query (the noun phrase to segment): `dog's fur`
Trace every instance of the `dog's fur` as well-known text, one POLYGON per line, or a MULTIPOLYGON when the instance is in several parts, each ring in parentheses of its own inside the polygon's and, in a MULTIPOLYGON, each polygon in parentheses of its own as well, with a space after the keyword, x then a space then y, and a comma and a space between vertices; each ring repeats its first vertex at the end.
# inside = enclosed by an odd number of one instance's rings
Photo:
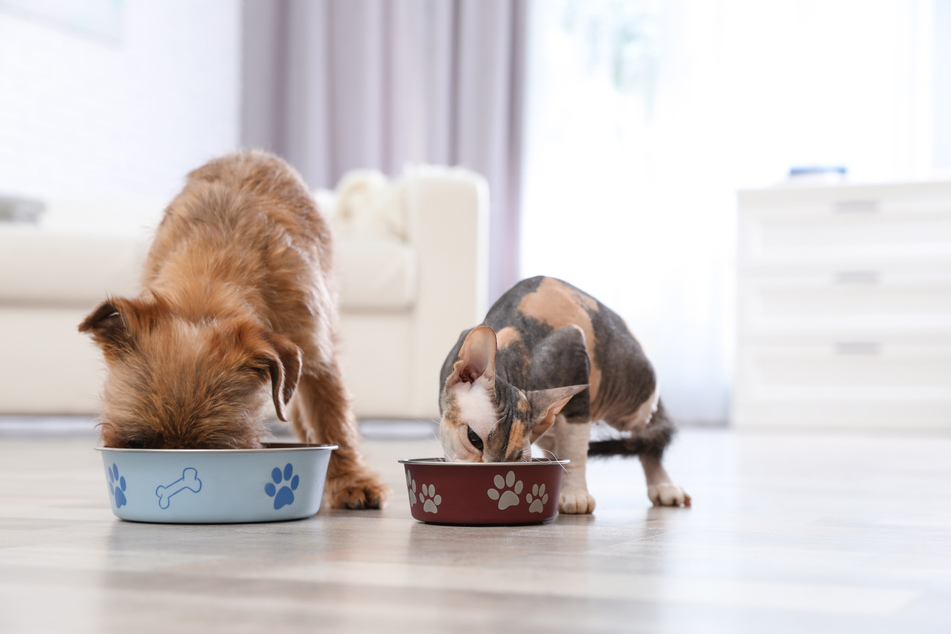
POLYGON ((280 419, 289 420, 298 437, 305 442, 338 444, 330 462, 325 493, 332 507, 373 508, 383 505, 390 491, 362 461, 358 434, 335 351, 336 294, 332 282, 332 246, 330 229, 299 175, 281 159, 253 150, 216 159, 189 174, 184 190, 170 204, 156 234, 145 265, 141 294, 136 299, 109 297, 83 321, 78 330, 91 334, 104 353, 108 371, 102 402, 101 436, 104 446, 135 448, 258 448, 266 430, 266 407, 271 400, 280 419))

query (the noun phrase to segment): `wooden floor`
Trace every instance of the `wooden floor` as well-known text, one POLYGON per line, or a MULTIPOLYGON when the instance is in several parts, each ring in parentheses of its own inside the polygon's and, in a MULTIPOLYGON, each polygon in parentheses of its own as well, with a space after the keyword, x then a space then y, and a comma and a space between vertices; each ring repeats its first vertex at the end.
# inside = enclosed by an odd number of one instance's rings
POLYGON ((0 632, 202 632, 602 632, 951 632, 951 437, 732 432, 724 430, 684 430, 669 455, 668 470, 693 496, 693 509, 651 509, 637 460, 595 462, 589 469, 591 490, 599 502, 594 517, 562 516, 549 525, 514 528, 457 528, 421 524, 411 519, 398 458, 434 455, 436 444, 424 439, 370 439, 366 445, 372 461, 397 491, 385 511, 323 511, 309 520, 269 524, 218 526, 148 525, 118 521, 111 513, 102 467, 92 434, 0 432, 0 632))

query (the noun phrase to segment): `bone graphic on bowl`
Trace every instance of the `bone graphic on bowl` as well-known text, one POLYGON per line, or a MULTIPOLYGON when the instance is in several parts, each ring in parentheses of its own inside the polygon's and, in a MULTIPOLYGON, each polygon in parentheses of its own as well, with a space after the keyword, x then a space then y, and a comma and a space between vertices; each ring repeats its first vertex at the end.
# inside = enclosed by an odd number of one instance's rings
POLYGON ((159 486, 156 490, 156 494, 159 498, 159 504, 160 508, 165 509, 169 508, 170 498, 183 490, 187 489, 195 493, 199 492, 202 485, 201 481, 197 477, 197 470, 194 468, 185 468, 182 474, 182 478, 166 486, 159 486))

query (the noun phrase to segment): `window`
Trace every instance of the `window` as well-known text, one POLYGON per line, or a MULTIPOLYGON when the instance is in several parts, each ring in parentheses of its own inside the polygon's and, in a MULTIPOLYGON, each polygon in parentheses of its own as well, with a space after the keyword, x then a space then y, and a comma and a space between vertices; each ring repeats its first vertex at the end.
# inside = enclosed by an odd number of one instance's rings
POLYGON ((783 180, 791 167, 818 164, 845 165, 852 180, 894 179, 925 174, 932 167, 933 41, 933 4, 929 1, 879 0, 627 0, 548 0, 532 4, 521 266, 523 276, 542 274, 558 276, 588 291, 623 316, 655 362, 667 406, 680 421, 725 421, 728 417, 733 341, 734 194, 739 187, 766 186, 783 180))

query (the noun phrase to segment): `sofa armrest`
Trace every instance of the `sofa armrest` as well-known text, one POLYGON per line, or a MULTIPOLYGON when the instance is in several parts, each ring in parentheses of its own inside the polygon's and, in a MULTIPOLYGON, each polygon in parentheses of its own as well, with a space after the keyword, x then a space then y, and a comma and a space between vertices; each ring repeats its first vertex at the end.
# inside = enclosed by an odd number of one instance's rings
POLYGON ((427 167, 412 168, 404 177, 409 215, 409 239, 417 252, 418 285, 414 319, 415 339, 410 367, 418 374, 412 383, 414 392, 410 400, 413 416, 432 419, 438 418, 439 373, 445 359, 463 330, 478 325, 485 316, 488 292, 488 187, 484 178, 473 172, 458 168, 427 167))

